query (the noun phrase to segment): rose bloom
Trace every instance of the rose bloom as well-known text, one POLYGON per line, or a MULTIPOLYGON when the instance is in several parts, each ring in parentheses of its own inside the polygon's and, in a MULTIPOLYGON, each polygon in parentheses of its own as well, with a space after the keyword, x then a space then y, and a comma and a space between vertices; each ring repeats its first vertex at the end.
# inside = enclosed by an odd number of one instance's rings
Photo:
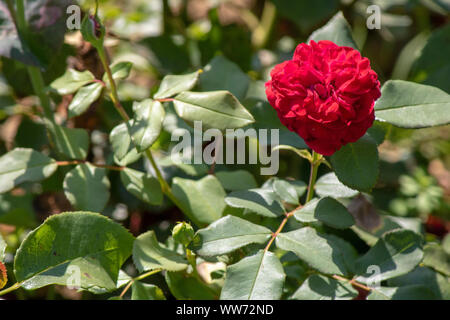
POLYGON ((293 58, 275 66, 271 73, 271 79, 266 84, 266 94, 270 103, 277 112, 282 123, 290 130, 300 135, 311 149, 323 155, 330 156, 346 144, 357 141, 372 126, 374 119, 374 101, 380 97, 380 84, 376 73, 371 69, 369 59, 361 57, 358 51, 349 47, 339 46, 330 41, 310 41, 310 44, 302 43, 297 46, 293 58))

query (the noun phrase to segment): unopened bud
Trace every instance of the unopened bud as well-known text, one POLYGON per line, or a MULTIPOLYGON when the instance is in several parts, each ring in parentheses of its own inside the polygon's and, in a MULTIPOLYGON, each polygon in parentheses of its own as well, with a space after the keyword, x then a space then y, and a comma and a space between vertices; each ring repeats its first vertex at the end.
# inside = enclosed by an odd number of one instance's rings
POLYGON ((98 16, 90 15, 86 15, 83 20, 81 28, 81 32, 85 41, 90 42, 94 47, 98 47, 103 46, 103 42, 105 34, 105 27, 102 25, 98 16))
POLYGON ((194 238, 195 233, 194 230, 190 224, 185 222, 180 222, 173 228, 172 233, 174 240, 184 245, 184 246, 188 246, 189 244, 194 238))

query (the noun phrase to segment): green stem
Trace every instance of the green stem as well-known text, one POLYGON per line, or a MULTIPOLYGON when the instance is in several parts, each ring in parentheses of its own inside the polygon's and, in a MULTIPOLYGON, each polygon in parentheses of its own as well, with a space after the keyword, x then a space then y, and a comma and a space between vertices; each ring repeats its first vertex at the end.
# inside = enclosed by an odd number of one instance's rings
POLYGON ((111 98, 116 109, 119 113, 125 122, 128 122, 130 119, 128 115, 124 109, 123 108, 120 102, 116 85, 110 68, 107 59, 105 50, 103 46, 101 46, 97 48, 97 49, 99 56, 99 57, 107 75, 110 84, 111 98))
POLYGON ((16 6, 17 14, 16 18, 17 24, 17 28, 18 28, 20 32, 24 32, 27 27, 26 24, 25 16, 24 1, 22 0, 16 0, 16 6))
POLYGON ((42 107, 44 112, 44 116, 54 124, 55 122, 52 109, 50 100, 48 96, 45 91, 45 83, 41 71, 37 68, 32 66, 28 66, 27 69, 29 75, 32 83, 33 89, 35 93, 39 98, 42 107))
POLYGON ((7 294, 11 292, 20 288, 22 284, 23 283, 16 282, 18 283, 16 283, 10 287, 1 291, 0 292, 0 296, 7 294))
POLYGON ((274 23, 276 19, 276 8, 274 4, 270 1, 266 0, 264 6, 262 15, 261 20, 259 24, 255 29, 252 36, 252 43, 255 49, 260 49, 266 46, 270 36, 274 23))
POLYGON ((314 188, 317 176, 319 165, 320 167, 321 161, 321 155, 313 151, 313 158, 311 162, 311 168, 307 194, 305 203, 307 203, 313 198, 314 192, 314 188))
MULTIPOLYGON (((110 84, 111 94, 111 98, 116 109, 123 119, 127 124, 130 119, 126 112, 123 108, 121 104, 118 96, 117 87, 112 74, 111 70, 107 61, 106 54, 103 46, 96 49, 97 50, 102 64, 108 77, 110 84)), ((183 210, 179 202, 173 194, 170 187, 162 175, 160 170, 155 161, 150 149, 147 149, 145 152, 146 156, 150 162, 156 174, 158 180, 161 186, 163 192, 175 205, 183 211, 183 210)))
POLYGON ((130 280, 123 290, 120 295, 120 297, 123 297, 135 281, 139 281, 148 277, 154 274, 158 273, 162 271, 162 269, 156 269, 140 275, 130 280))

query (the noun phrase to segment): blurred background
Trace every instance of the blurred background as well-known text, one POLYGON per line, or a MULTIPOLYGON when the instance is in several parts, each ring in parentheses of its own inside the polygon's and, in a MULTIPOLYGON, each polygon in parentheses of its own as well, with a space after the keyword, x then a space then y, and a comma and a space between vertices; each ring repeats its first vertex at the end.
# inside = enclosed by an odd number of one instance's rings
MULTIPOLYGON (((204 68, 207 77, 220 77, 223 72, 232 72, 235 76, 248 78, 249 89, 230 86, 230 90, 252 111, 266 105, 263 86, 272 67, 279 62, 290 59, 297 44, 306 41, 311 32, 321 27, 338 11, 342 11, 353 30, 353 36, 363 56, 368 57, 381 82, 391 79, 402 79, 432 85, 450 93, 450 0, 313 0, 108 0, 101 0, 99 13, 108 30, 106 44, 111 61, 133 61, 132 75, 118 87, 120 96, 129 113, 133 101, 145 99, 157 90, 160 81, 165 74, 180 74, 204 68), (381 11, 381 29, 369 30, 366 25, 368 5, 377 5, 381 11), (221 59, 226 59, 227 63, 217 63, 221 59)), ((377 124, 370 130, 379 136, 380 178, 372 194, 359 196, 350 204, 359 226, 374 233, 378 232, 385 215, 399 217, 398 222, 422 221, 428 241, 441 241, 450 229, 450 126, 411 130, 377 124)), ((2 57, 0 61, 0 155, 16 147, 26 147, 50 153, 44 125, 38 115, 39 106, 33 94, 25 67, 19 62, 2 57)), ((62 190, 62 183, 66 168, 60 168, 57 174, 41 183, 27 184, 7 194, 0 195, 0 231, 7 236, 11 254, 19 244, 28 230, 35 227, 50 215, 72 209, 62 190)), ((154 228, 161 240, 165 238, 176 221, 183 220, 183 216, 168 203, 158 208, 149 206, 126 192, 116 172, 110 172, 111 197, 103 213, 122 223, 135 235, 154 228)), ((94 104, 80 117, 67 120, 67 108, 72 96, 54 97, 57 121, 70 127, 85 128, 90 132, 91 147, 88 159, 97 163, 113 163, 107 134, 120 120, 108 99, 104 98, 94 104)), ((70 67, 79 70, 90 70, 99 78, 104 74, 95 50, 81 38, 80 31, 63 29, 64 41, 60 49, 47 53, 45 79, 48 84, 70 67)), ((309 168, 306 162, 292 154, 282 152, 279 177, 289 177, 306 181, 309 168)), ((181 124, 169 113, 164 132, 153 147, 163 164, 170 144, 170 132, 181 124)), ((35 292, 17 291, 18 297, 41 297, 61 295, 67 298, 80 298, 80 293, 44 288, 35 292)), ((193 168, 166 166, 164 172, 167 176, 191 176, 193 168)), ((257 125, 270 127, 278 125, 273 113, 257 117, 257 125)), ((260 177, 257 165, 244 168, 253 172, 260 185, 269 177, 260 177)), ((85 0, 78 2, 84 12, 95 7, 95 1, 85 0)), ((39 16, 37 21, 44 24, 54 17, 49 13, 39 16)), ((140 160, 133 165, 143 168, 147 165, 140 160)), ((206 168, 198 166, 195 172, 205 172, 206 168)), ((48 39, 58 36, 54 29, 48 39)), ((319 175, 328 172, 324 165, 319 175)), ((217 170, 227 170, 218 166, 217 170)))

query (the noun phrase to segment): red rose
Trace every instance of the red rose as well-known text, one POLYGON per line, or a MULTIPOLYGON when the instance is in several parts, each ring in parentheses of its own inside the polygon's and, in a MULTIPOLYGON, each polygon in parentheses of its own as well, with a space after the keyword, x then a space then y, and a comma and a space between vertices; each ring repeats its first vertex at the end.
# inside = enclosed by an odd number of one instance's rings
POLYGON ((375 117, 373 108, 375 100, 380 97, 380 84, 377 78, 377 74, 371 69, 369 59, 361 57, 358 51, 352 48, 339 46, 330 41, 310 41, 310 45, 303 43, 298 45, 292 59, 275 66, 271 73, 271 79, 266 84, 266 94, 271 105, 275 108, 282 123, 290 130, 301 136, 309 147, 318 153, 329 156, 348 143, 357 141, 373 123, 375 117))

